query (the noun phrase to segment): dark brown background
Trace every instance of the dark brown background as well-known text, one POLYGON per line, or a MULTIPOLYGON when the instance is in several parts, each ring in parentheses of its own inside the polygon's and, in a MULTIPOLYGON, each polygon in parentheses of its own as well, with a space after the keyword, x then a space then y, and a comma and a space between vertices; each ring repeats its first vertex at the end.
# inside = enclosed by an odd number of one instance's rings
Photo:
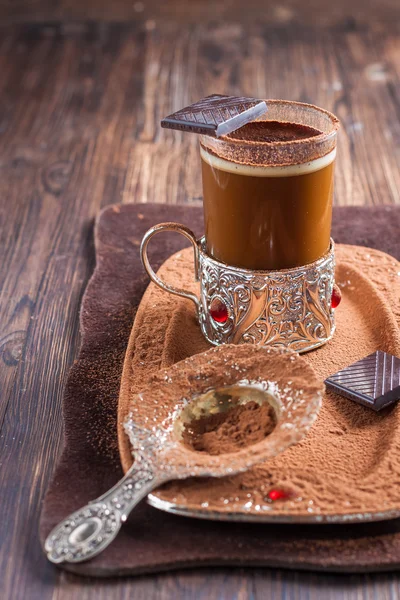
POLYGON ((62 442, 60 407, 63 383, 78 348, 78 309, 84 286, 93 268, 92 222, 101 207, 112 202, 199 202, 201 191, 195 136, 159 129, 159 118, 208 93, 219 92, 312 101, 334 111, 343 122, 337 172, 336 203, 342 204, 400 203, 400 6, 397 0, 283 0, 172 1, 83 0, 1 0, 0 5, 0 351, 0 481, 2 516, 0 523, 0 573, 2 599, 145 599, 254 599, 323 600, 332 598, 393 600, 400 597, 398 575, 333 576, 257 569, 210 569, 116 581, 86 581, 54 569, 42 556, 37 535, 39 507, 62 442))

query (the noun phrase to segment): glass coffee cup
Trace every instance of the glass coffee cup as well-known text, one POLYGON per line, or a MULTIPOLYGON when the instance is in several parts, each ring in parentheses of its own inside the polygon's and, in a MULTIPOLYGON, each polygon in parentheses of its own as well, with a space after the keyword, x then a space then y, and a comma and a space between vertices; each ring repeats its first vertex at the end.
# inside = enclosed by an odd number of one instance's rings
POLYGON ((337 133, 340 122, 334 115, 323 109, 308 104, 279 100, 268 100, 268 112, 261 118, 222 138, 200 136, 200 149, 202 168, 206 248, 212 258, 230 265, 253 270, 273 270, 290 268, 311 263, 325 254, 329 250, 332 211, 333 181, 337 133))
POLYGON ((267 101, 268 112, 262 117, 221 138, 204 135, 200 137, 204 203, 205 236, 197 240, 191 229, 176 223, 162 223, 151 228, 144 236, 141 247, 143 265, 153 282, 167 292, 189 299, 194 303, 199 324, 204 336, 211 344, 246 343, 290 348, 299 352, 305 352, 323 345, 332 338, 335 330, 334 307, 334 244, 330 237, 332 212, 333 179, 339 121, 332 113, 311 105, 281 100, 267 101), (179 232, 192 242, 194 253, 194 279, 200 282, 200 294, 179 288, 161 280, 152 268, 147 255, 147 248, 151 238, 161 231, 179 232))

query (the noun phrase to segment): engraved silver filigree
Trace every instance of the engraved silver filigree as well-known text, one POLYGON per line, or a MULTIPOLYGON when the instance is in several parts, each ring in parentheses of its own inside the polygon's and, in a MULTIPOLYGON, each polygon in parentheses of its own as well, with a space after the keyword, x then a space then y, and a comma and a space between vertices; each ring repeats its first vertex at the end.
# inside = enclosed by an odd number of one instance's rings
POLYGON ((132 509, 153 489, 171 477, 167 473, 159 470, 156 466, 155 456, 164 443, 164 437, 138 427, 130 422, 130 435, 134 463, 122 480, 106 493, 79 510, 73 513, 54 528, 47 538, 45 544, 45 549, 48 559, 54 563, 61 563, 65 562, 74 563, 90 559, 98 554, 109 545, 116 536, 132 509))
POLYGON ((176 223, 163 223, 153 227, 145 234, 141 246, 141 255, 144 266, 152 281, 166 291, 191 300, 195 305, 203 335, 212 345, 245 343, 289 348, 299 352, 305 352, 321 346, 332 338, 335 328, 334 311, 331 306, 335 264, 333 240, 327 254, 318 260, 307 265, 290 269, 274 271, 260 271, 237 268, 218 261, 209 256, 206 251, 205 238, 198 240, 190 229, 176 223), (177 288, 161 280, 151 267, 147 254, 149 240, 160 231, 172 231, 180 233, 190 240, 194 249, 195 280, 200 281, 200 299, 192 292, 177 288), (217 300, 223 304, 229 317, 223 322, 213 319, 210 313, 211 304, 217 300))
POLYGON ((328 253, 317 261, 305 266, 279 271, 252 271, 229 266, 213 259, 205 252, 204 239, 200 241, 199 264, 199 277, 201 284, 201 293, 199 313, 200 326, 205 337, 214 345, 230 343, 237 344, 245 343, 285 347, 300 352, 304 352, 320 346, 328 341, 334 333, 334 312, 331 306, 335 262, 333 241, 328 253), (218 300, 227 308, 227 320, 222 323, 212 318, 210 310, 212 303, 218 300))

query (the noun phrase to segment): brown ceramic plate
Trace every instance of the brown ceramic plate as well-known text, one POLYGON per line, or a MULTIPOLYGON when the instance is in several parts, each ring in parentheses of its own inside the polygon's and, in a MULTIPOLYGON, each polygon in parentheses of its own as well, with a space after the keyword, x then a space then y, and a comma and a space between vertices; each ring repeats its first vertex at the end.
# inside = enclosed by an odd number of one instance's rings
MULTIPOLYGON (((214 480, 194 479, 168 484, 148 497, 148 502, 157 508, 181 515, 211 519, 243 521, 304 523, 374 521, 400 517, 400 411, 398 405, 377 413, 331 393, 326 393, 318 420, 304 440, 269 462, 249 470, 244 490, 242 476, 214 480), (296 491, 296 499, 289 502, 267 502, 264 491, 284 486, 296 491)), ((400 356, 400 264, 390 256, 367 248, 338 245, 336 280, 342 290, 343 300, 336 312, 337 329, 333 340, 322 348, 303 355, 322 379, 378 349, 400 356)), ((130 447, 122 426, 132 394, 139 391, 152 371, 168 367, 182 359, 209 348, 196 323, 191 303, 165 293, 151 284, 143 298, 136 317, 125 359, 119 406, 119 439, 121 459, 124 471, 131 465, 130 447)), ((190 250, 185 250, 169 258, 161 268, 163 277, 182 287, 196 289, 192 279, 192 258, 190 250)))

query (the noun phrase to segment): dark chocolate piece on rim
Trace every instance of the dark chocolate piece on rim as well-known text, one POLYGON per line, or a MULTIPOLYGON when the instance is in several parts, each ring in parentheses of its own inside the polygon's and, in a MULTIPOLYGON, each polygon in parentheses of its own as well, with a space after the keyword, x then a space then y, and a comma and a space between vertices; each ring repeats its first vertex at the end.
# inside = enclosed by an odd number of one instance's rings
POLYGON ((381 351, 376 352, 347 367, 326 379, 325 383, 328 389, 358 403, 369 407, 376 411, 378 411, 400 399, 400 358, 394 356, 388 353, 381 351))
POLYGON ((218 137, 229 134, 264 114, 268 110, 265 101, 252 98, 224 96, 224 95, 215 94, 205 98, 162 119, 161 126, 165 128, 175 129, 218 137))

